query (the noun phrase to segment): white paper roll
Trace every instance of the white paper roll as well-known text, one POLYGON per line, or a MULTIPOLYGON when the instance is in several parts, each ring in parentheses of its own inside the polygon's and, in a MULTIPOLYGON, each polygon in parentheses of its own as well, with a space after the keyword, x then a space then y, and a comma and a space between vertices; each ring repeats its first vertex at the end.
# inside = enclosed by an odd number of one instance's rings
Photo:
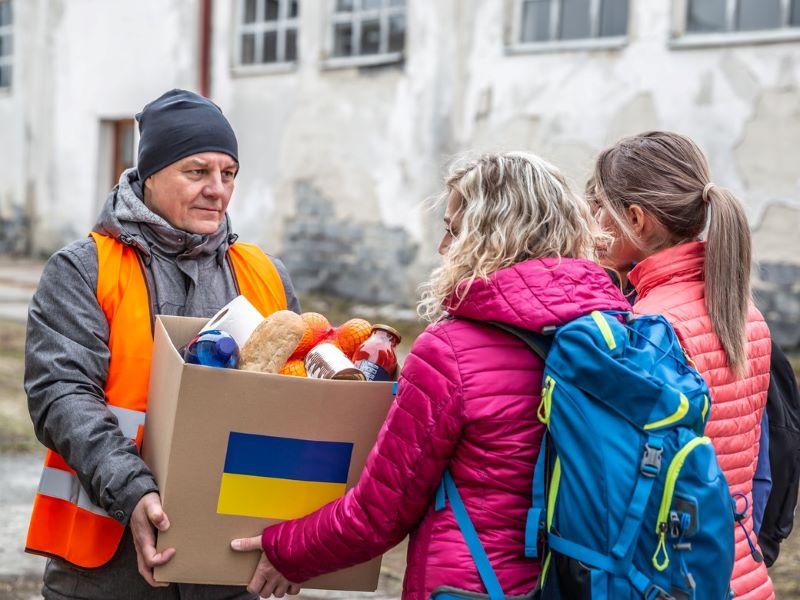
POLYGON ((205 324, 201 331, 214 330, 221 330, 230 334, 235 340, 240 349, 242 348, 256 328, 264 319, 261 314, 244 296, 240 295, 230 302, 205 324))

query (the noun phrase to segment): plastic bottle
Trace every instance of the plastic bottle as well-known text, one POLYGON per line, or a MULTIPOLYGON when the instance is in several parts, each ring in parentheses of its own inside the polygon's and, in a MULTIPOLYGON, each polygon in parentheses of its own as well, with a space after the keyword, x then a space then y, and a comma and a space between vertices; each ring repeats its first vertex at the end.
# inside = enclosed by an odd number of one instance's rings
POLYGON ((222 368, 237 368, 239 360, 239 349, 237 343, 231 335, 221 330, 209 330, 200 333, 182 349, 182 354, 186 363, 222 368))

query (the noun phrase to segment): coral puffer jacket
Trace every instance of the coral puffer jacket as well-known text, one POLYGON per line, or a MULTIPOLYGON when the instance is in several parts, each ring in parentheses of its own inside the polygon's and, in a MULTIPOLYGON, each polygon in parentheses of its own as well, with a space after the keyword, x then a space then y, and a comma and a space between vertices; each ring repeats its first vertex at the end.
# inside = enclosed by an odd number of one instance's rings
POLYGON ((485 591, 449 506, 438 512, 431 506, 445 467, 449 467, 491 562, 507 595, 528 593, 535 585, 540 569, 538 562, 524 557, 524 523, 531 500, 532 474, 544 430, 536 415, 540 397, 543 362, 515 337, 480 321, 498 321, 537 331, 548 325, 560 325, 595 310, 630 310, 629 305, 601 268, 589 261, 569 259, 530 260, 494 273, 488 281, 476 281, 459 307, 450 312, 457 317, 430 326, 415 342, 403 367, 397 395, 358 483, 348 494, 306 517, 266 528, 261 539, 264 550, 272 564, 291 581, 302 582, 319 574, 358 564, 387 551, 411 532, 403 599, 425 600, 437 586, 448 585, 474 591, 485 591))
MULTIPOLYGON (((689 242, 664 250, 642 261, 630 272, 630 280, 638 293, 633 312, 640 314, 662 313, 674 327, 683 346, 710 387, 712 406, 706 433, 711 439, 732 494, 743 493, 752 508, 752 486, 759 450, 760 428, 769 382, 771 343, 769 330, 760 312, 751 304, 746 328, 747 342, 747 368, 745 378, 737 379, 727 367, 726 356, 719 340, 712 328, 705 302, 704 279, 705 243, 689 242)), ((755 562, 741 527, 735 526, 736 548, 732 584, 736 600, 757 600, 774 598, 773 586, 764 564, 755 562)), ((750 512, 744 523, 753 543, 757 543, 750 512)), ((736 503, 740 511, 744 508, 744 502, 740 500, 736 503)))

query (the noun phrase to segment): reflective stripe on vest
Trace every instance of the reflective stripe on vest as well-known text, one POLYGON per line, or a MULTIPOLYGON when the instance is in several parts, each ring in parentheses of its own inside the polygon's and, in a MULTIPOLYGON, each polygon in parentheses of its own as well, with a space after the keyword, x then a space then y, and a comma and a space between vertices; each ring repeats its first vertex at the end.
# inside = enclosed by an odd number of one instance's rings
MULTIPOLYGON (((141 448, 145 423, 150 366, 153 342, 151 324, 153 310, 142 263, 134 249, 112 238, 93 233, 98 255, 97 300, 109 323, 109 340, 110 361, 105 389, 106 405, 115 418, 123 435, 135 442, 137 449, 141 448)), ((114 556, 125 527, 100 507, 94 504, 75 473, 58 454, 48 450, 38 491, 36 495, 26 545, 28 552, 59 557, 80 567, 91 568, 102 566, 114 556)), ((229 248, 228 258, 238 290, 265 316, 286 308, 285 292, 278 272, 268 257, 255 245, 237 243, 229 248)), ((130 515, 118 514, 119 521, 125 521, 130 515)))

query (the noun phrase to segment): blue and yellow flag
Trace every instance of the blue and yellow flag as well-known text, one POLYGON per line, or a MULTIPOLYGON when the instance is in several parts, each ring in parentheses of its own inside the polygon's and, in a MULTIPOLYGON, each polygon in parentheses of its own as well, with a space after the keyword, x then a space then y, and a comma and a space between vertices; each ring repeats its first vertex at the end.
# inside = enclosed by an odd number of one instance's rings
POLYGON ((309 440, 230 432, 217 509, 217 513, 224 514, 275 519, 290 519, 300 517, 310 513, 345 493, 353 447, 352 443, 309 440))

